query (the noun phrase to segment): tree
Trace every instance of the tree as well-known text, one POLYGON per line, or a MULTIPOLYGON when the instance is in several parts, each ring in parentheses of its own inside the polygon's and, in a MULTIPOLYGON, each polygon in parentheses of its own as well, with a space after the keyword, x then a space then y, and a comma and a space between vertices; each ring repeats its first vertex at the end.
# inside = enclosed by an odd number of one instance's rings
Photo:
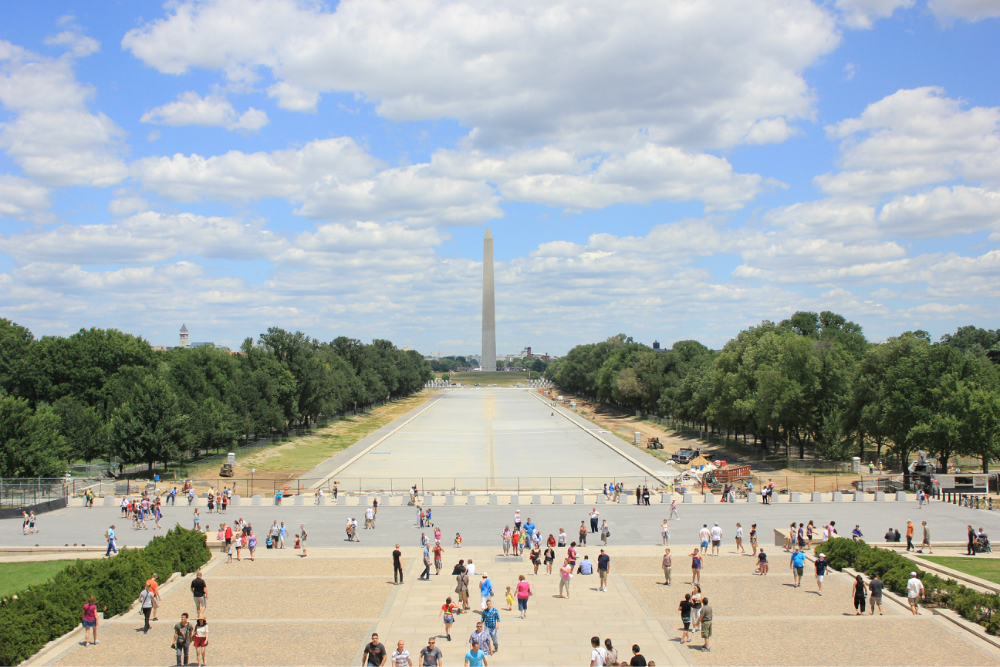
POLYGON ((3 395, 0 391, 0 477, 59 477, 67 470, 66 462, 69 452, 65 438, 59 433, 59 418, 49 406, 41 406, 33 411, 27 400, 23 398, 3 395))
POLYGON ((71 396, 65 396, 56 401, 52 408, 59 418, 59 429, 74 457, 88 462, 106 457, 108 453, 107 435, 105 423, 98 412, 79 399, 71 396))
POLYGON ((179 413, 176 398, 167 380, 159 374, 129 366, 117 375, 114 382, 113 407, 110 412, 109 444, 111 453, 129 464, 145 463, 151 471, 154 462, 165 463, 179 458, 181 452, 189 448, 185 442, 187 417, 179 413))

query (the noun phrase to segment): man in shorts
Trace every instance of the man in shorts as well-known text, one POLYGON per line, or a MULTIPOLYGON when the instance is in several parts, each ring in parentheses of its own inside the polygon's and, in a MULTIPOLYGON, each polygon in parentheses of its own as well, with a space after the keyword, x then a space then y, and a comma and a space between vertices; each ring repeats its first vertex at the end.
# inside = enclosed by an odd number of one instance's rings
POLYGON ((926 521, 922 521, 923 534, 923 538, 921 548, 916 553, 923 553, 924 546, 928 549, 928 553, 933 553, 930 540, 930 531, 926 521))
POLYGON ((196 577, 191 584, 191 588, 198 616, 203 618, 207 605, 207 587, 206 583, 202 577, 202 572, 198 570, 196 577))
POLYGON ((710 532, 712 547, 712 555, 718 556, 722 537, 722 530, 716 522, 710 532))
POLYGON ((880 615, 883 615, 882 600, 884 587, 884 583, 876 572, 869 584, 870 596, 870 612, 873 616, 877 605, 880 615))
POLYGON ((609 569, 610 558, 603 549, 602 549, 598 558, 598 572, 600 580, 600 583, 598 591, 603 592, 607 592, 607 581, 609 569))
POLYGON ((161 600, 158 591, 158 585, 157 581, 158 575, 154 572, 146 583, 150 588, 150 590, 153 594, 152 606, 153 610, 153 621, 157 621, 158 610, 158 606, 161 600))
POLYGON ((815 568, 816 578, 818 590, 818 594, 822 597, 822 587, 824 578, 827 570, 828 564, 825 559, 825 555, 821 553, 818 557, 814 564, 815 568))
POLYGON ((910 608, 913 615, 919 615, 918 602, 924 591, 924 587, 921 580, 917 577, 915 571, 911 571, 910 578, 907 582, 907 596, 910 608))
POLYGON ((662 567, 665 579, 664 584, 668 586, 672 585, 671 583, 672 561, 672 557, 670 554, 670 550, 668 547, 665 551, 662 561, 662 567))
POLYGON ((712 628, 713 612, 712 608, 709 604, 709 599, 705 596, 702 600, 702 605, 700 618, 701 634, 704 643, 703 644, 702 651, 710 652, 709 641, 712 634, 712 628))
POLYGON ((790 567, 793 571, 794 587, 800 587, 804 571, 805 554, 799 550, 796 545, 790 559, 790 567))
POLYGON ((707 524, 703 524, 703 528, 699 532, 699 538, 702 554, 706 553, 708 549, 711 532, 708 528, 707 524))

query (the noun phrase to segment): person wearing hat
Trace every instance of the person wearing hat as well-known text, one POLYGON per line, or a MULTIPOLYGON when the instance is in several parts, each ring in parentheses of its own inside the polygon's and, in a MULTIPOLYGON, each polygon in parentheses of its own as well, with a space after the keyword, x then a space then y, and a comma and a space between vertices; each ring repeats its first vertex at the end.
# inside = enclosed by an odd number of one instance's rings
POLYGON ((910 571, 910 578, 907 582, 907 596, 910 608, 913 615, 918 615, 918 604, 919 598, 924 594, 924 587, 921 580, 917 576, 916 571, 910 571))
POLYGON ((492 583, 486 572, 483 572, 480 587, 482 599, 481 603, 481 607, 484 611, 487 606, 487 602, 492 598, 493 592, 492 583))
POLYGON ((820 553, 814 564, 815 568, 816 578, 818 590, 818 595, 823 596, 822 589, 823 581, 827 570, 828 564, 824 554, 820 553))

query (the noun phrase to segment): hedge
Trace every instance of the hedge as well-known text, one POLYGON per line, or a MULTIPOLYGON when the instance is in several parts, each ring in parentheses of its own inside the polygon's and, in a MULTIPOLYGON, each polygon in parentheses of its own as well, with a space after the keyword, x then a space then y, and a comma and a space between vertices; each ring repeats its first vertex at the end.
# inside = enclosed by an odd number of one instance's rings
POLYGON ((902 596, 906 596, 906 584, 910 572, 916 571, 925 588, 924 604, 951 609, 966 619, 982 626, 990 634, 999 635, 1000 629, 1000 596, 990 593, 981 593, 965 586, 952 579, 943 579, 936 575, 922 571, 914 562, 890 550, 873 547, 862 541, 855 541, 844 538, 834 538, 815 547, 815 553, 824 553, 831 567, 838 570, 848 567, 872 577, 877 572, 889 590, 902 596))
POLYGON ((98 610, 107 618, 126 612, 138 596, 154 571, 164 580, 174 572, 185 574, 195 571, 211 558, 204 533, 187 530, 179 525, 162 536, 154 537, 144 549, 122 549, 114 558, 98 560, 78 560, 60 572, 50 581, 18 593, 0 602, 0 665, 16 665, 36 653, 47 643, 80 625, 83 605, 92 594, 96 598, 98 610))

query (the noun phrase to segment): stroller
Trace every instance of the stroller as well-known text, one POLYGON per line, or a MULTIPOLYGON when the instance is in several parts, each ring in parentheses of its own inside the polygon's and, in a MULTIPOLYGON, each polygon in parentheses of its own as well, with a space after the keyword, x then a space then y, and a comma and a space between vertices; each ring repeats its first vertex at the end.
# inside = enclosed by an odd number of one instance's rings
POLYGON ((988 536, 984 533, 978 535, 974 546, 976 553, 991 553, 992 551, 991 545, 988 536))

